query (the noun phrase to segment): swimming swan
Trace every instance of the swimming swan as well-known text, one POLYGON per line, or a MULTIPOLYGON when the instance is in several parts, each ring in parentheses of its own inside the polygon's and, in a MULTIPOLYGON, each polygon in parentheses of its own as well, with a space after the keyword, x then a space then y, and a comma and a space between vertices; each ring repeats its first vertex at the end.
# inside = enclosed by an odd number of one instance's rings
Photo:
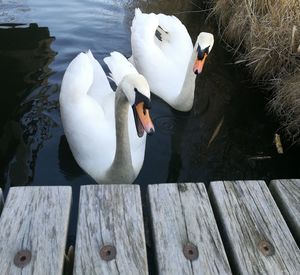
POLYGON ((131 36, 132 56, 129 60, 133 63, 139 73, 143 74, 148 81, 151 91, 165 101, 174 108, 180 111, 189 111, 193 106, 196 75, 201 73, 204 63, 214 44, 214 37, 211 33, 201 32, 198 37, 193 48, 191 39, 185 27, 177 17, 160 14, 146 14, 141 12, 140 9, 136 9, 131 28, 131 36))
POLYGON ((102 184, 127 184, 132 183, 137 176, 142 166, 144 158, 146 139, 145 130, 149 135, 155 131, 149 114, 150 104, 150 92, 148 84, 144 77, 133 67, 124 56, 117 52, 110 53, 111 55, 103 60, 109 67, 113 79, 118 86, 115 93, 111 88, 103 70, 90 51, 86 53, 80 53, 69 65, 63 77, 59 101, 62 122, 65 134, 74 157, 81 168, 97 182, 102 184))

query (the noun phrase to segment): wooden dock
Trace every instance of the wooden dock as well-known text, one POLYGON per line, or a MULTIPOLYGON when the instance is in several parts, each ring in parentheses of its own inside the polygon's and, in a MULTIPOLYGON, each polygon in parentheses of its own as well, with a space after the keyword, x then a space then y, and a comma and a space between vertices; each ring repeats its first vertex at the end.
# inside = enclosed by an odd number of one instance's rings
POLYGON ((148 274, 147 249, 153 251, 155 266, 153 274, 179 275, 184 274, 293 274, 300 274, 300 180, 274 180, 268 185, 263 181, 225 181, 211 182, 207 187, 202 183, 156 184, 148 187, 147 202, 142 203, 139 185, 99 185, 81 186, 74 260, 70 249, 67 256, 66 240, 71 206, 72 190, 69 186, 11 187, 4 203, 0 189, 0 274, 46 274, 122 274, 139 275, 148 274), (64 266, 71 267, 71 271, 64 271, 64 266), (150 232, 149 236, 145 236, 145 232, 150 232))

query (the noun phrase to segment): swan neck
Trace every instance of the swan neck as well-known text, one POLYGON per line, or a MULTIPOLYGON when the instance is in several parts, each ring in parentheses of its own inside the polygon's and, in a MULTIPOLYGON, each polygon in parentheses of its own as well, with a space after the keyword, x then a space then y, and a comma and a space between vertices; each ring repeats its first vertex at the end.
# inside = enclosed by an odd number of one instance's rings
POLYGON ((180 111, 190 111, 193 105, 194 100, 194 96, 195 84, 196 76, 193 71, 193 68, 197 53, 196 52, 196 45, 195 45, 193 50, 187 67, 184 81, 182 86, 181 91, 178 96, 174 105, 175 108, 180 111))
POLYGON ((121 184, 132 183, 135 177, 134 169, 133 169, 131 153, 129 137, 128 124, 128 113, 130 105, 127 99, 120 86, 118 86, 115 97, 115 116, 116 138, 116 150, 114 159, 112 165, 107 173, 107 177, 109 180, 108 184, 121 184))

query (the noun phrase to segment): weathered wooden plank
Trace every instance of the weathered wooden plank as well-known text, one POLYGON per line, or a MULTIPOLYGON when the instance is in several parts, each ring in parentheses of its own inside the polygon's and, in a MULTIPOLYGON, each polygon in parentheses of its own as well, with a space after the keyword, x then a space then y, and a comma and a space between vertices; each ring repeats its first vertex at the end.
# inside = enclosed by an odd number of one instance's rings
POLYGON ((1 188, 0 189, 0 215, 1 213, 3 208, 4 202, 3 196, 1 188))
MULTIPOLYGON (((81 186, 79 208, 79 214, 75 252, 74 274, 131 274, 148 274, 146 250, 140 191, 139 186, 135 185, 90 185, 90 186, 81 186), (107 245, 116 247, 116 257, 108 262, 100 257, 100 249, 107 245)), ((113 256, 113 251, 107 256, 113 256)))
POLYGON ((223 182, 211 182, 209 190, 211 200, 220 228, 229 260, 231 264, 233 271, 238 274, 299 274, 300 266, 300 251, 270 193, 264 181, 227 181, 223 182))
POLYGON ((35 187, 14 187, 10 188, 0 220, 0 274, 47 274, 51 275, 56 274, 62 274, 65 248, 71 202, 71 188, 59 186, 43 187, 33 186, 35 187), (15 266, 19 264, 21 267, 15 266))
POLYGON ((300 179, 290 179, 288 180, 275 180, 271 181, 269 188, 288 225, 299 245, 300 243, 300 179))
MULTIPOLYGON (((152 225, 154 238, 156 257, 159 274, 232 274, 229 265, 217 227, 216 223, 205 187, 203 183, 182 183, 180 184, 168 184, 150 185, 148 189, 151 213, 152 225), (183 255, 184 248, 187 243, 191 243, 197 247, 199 253, 198 258, 191 260, 183 255)), ((192 250, 190 256, 193 257, 197 253, 192 250)))

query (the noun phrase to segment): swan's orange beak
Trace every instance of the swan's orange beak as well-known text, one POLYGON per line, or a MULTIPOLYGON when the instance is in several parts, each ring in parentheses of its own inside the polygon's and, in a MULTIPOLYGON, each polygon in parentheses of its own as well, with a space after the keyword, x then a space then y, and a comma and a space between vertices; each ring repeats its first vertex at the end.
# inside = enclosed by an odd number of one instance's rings
POLYGON ((148 135, 152 135, 155 131, 154 126, 149 113, 149 109, 145 108, 144 106, 144 102, 141 102, 134 106, 134 112, 135 120, 138 136, 141 137, 143 136, 145 130, 148 135))
POLYGON ((208 55, 207 53, 204 53, 204 55, 202 59, 201 60, 197 58, 195 61, 193 68, 193 72, 197 75, 201 73, 203 69, 205 61, 208 55))

